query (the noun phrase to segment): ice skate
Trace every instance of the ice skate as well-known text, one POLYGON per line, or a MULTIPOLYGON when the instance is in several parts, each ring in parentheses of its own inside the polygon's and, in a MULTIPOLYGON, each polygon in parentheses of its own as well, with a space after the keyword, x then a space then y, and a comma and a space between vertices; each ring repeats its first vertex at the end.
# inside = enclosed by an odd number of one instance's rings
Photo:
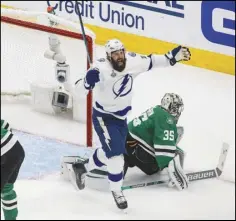
POLYGON ((128 208, 128 205, 126 200, 124 196, 122 191, 112 191, 112 195, 113 195, 115 201, 118 208, 123 210, 128 208))

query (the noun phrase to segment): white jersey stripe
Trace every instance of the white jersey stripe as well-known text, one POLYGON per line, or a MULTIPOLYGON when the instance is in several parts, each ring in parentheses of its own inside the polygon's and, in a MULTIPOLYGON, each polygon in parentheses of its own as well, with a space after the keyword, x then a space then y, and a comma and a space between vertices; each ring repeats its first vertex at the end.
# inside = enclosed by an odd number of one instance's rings
POLYGON ((162 145, 157 145, 155 144, 154 146, 155 150, 162 149, 171 150, 175 151, 176 150, 176 146, 162 145))
MULTIPOLYGON (((13 135, 11 139, 10 139, 8 143, 6 143, 3 147, 2 144, 2 138, 1 141, 1 156, 2 156, 6 153, 16 144, 17 140, 14 135, 13 135)), ((7 138, 9 136, 8 134, 7 138)), ((6 140, 5 138, 4 140, 6 140)))
POLYGON ((155 155, 158 156, 163 156, 170 157, 174 158, 175 156, 175 154, 174 153, 162 152, 155 152, 155 155))

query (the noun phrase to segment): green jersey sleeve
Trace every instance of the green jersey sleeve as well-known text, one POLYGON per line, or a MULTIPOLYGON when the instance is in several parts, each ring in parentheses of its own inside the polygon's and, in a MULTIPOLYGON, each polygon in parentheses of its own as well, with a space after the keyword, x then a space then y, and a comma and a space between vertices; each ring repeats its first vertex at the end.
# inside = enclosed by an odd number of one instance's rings
POLYGON ((170 114, 163 110, 158 109, 157 111, 160 113, 156 114, 155 115, 155 124, 153 140, 154 148, 155 152, 156 160, 160 169, 165 168, 169 163, 175 156, 176 148, 177 132, 176 123, 174 119, 170 114))
POLYGON ((10 126, 8 122, 2 119, 1 120, 1 129, 11 130, 10 126))
POLYGON ((143 144, 143 145, 156 159, 159 168, 161 169, 166 167, 169 163, 175 156, 176 149, 177 133, 176 122, 173 117, 173 116, 159 106, 154 107, 149 109, 139 116, 135 118, 128 124, 129 132, 131 136, 143 144))
POLYGON ((154 115, 154 108, 150 108, 147 110, 139 116, 133 119, 128 125, 129 132, 132 136, 134 138, 143 144, 148 147, 152 150, 153 148, 153 143, 154 123, 153 119, 154 115))
POLYGON ((9 125, 9 123, 5 122, 7 121, 1 119, 1 156, 8 152, 15 144, 17 142, 17 138, 12 134, 11 129, 9 125))

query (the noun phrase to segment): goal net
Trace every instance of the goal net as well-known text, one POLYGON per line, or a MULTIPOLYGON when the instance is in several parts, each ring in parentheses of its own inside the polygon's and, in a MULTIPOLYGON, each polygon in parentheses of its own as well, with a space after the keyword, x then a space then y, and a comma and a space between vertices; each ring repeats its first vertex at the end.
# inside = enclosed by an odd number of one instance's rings
MULTIPOLYGON (((66 61, 70 66, 70 72, 72 83, 76 82, 86 71, 89 67, 89 62, 87 57, 87 53, 79 23, 75 23, 45 12, 37 12, 8 9, 1 8, 1 60, 1 99, 5 96, 11 97, 26 96, 30 96, 30 82, 41 82, 57 84, 55 77, 54 67, 56 62, 45 58, 44 53, 49 47, 48 40, 49 34, 53 33, 57 35, 61 43, 61 50, 66 57, 66 61), (50 27, 49 19, 59 24, 55 27, 50 27)), ((91 120, 92 110, 92 94, 90 92, 85 99, 86 104, 84 106, 87 110, 80 110, 85 113, 86 129, 86 146, 92 146, 92 124, 91 120)), ((87 28, 85 28, 86 37, 88 45, 88 50, 90 58, 93 62, 95 34, 87 28)))

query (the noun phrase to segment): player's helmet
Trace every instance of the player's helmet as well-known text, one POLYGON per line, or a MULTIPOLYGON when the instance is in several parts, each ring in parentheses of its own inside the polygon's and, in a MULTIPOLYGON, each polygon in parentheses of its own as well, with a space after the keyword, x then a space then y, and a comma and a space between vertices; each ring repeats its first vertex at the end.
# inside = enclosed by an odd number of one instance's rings
POLYGON ((161 102, 161 107, 168 111, 176 120, 177 122, 181 114, 184 109, 184 105, 182 99, 179 95, 172 93, 166 93, 162 99, 161 102))
POLYGON ((109 40, 105 45, 105 48, 108 59, 109 61, 111 57, 111 53, 119 50, 125 50, 124 46, 120 40, 116 39, 111 39, 113 40, 109 40))

